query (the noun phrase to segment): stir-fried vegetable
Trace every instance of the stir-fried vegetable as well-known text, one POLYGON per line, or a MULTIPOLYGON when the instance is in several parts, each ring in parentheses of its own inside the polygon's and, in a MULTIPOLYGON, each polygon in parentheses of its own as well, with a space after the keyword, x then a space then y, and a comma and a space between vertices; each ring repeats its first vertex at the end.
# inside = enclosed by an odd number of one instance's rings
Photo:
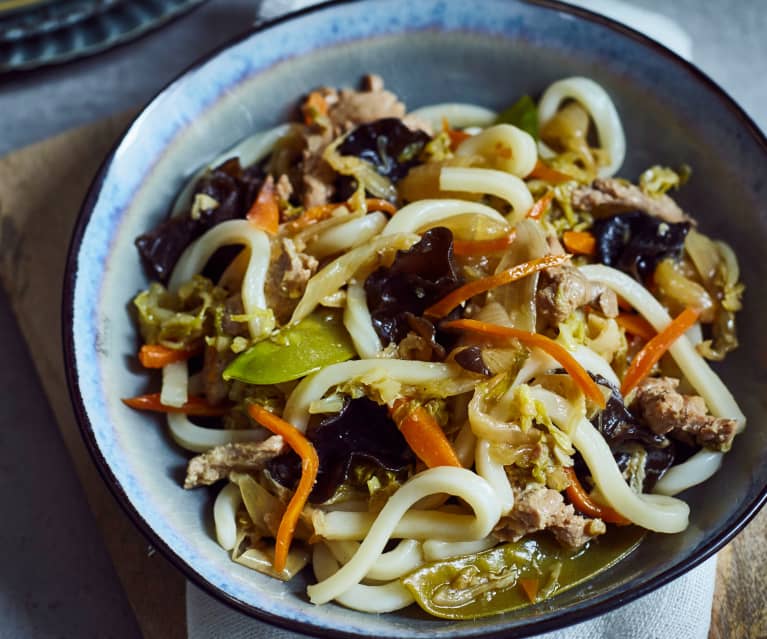
POLYGON ((437 421, 420 405, 405 399, 401 399, 396 401, 392 409, 392 417, 416 456, 420 459, 430 468, 438 466, 462 466, 454 450, 437 421))
POLYGON ((496 123, 500 123, 510 124, 527 132, 535 139, 539 138, 537 107, 535 103, 529 95, 524 95, 512 105, 499 114, 496 123))
POLYGON ((270 175, 264 182, 254 202, 246 216, 249 222, 259 229, 274 236, 277 233, 279 225, 279 208, 276 195, 274 181, 270 175))
POLYGON ((350 338, 337 313, 330 311, 313 313, 297 324, 282 329, 270 338, 258 342, 237 357, 223 372, 223 378, 227 380, 234 379, 253 384, 276 384, 297 379, 328 365, 348 360, 355 356, 356 352, 350 338))
POLYGON ((282 572, 285 568, 290 547, 298 520, 316 480, 319 464, 317 454, 311 443, 297 430, 291 425, 262 407, 254 403, 249 406, 248 412, 255 421, 277 435, 281 436, 285 441, 299 456, 302 462, 302 471, 301 478, 280 522, 279 528, 275 540, 275 550, 273 566, 276 572, 282 572))
POLYGON ((203 398, 190 396, 186 402, 181 406, 171 406, 162 404, 159 393, 148 394, 121 399, 126 405, 137 410, 141 410, 168 413, 181 413, 192 416, 221 416, 225 414, 229 411, 230 407, 225 405, 212 406, 203 398))
POLYGON ((687 308, 669 323, 667 327, 650 340, 634 358, 629 369, 624 377, 620 392, 625 396, 639 384, 644 378, 648 376, 654 366, 671 346, 680 337, 696 323, 700 312, 693 308, 687 308))
POLYGON ((171 348, 157 344, 144 344, 141 348, 138 355, 139 361, 145 368, 158 369, 175 362, 184 361, 196 354, 200 352, 200 348, 183 348, 177 349, 171 348))
POLYGON ((568 497, 577 510, 592 517, 597 517, 608 523, 614 523, 620 525, 626 525, 630 523, 627 519, 623 517, 608 506, 595 502, 588 494, 580 483, 576 474, 572 468, 565 468, 564 471, 567 474, 570 484, 566 490, 568 497))
POLYGON ((604 394, 582 366, 574 359, 572 355, 559 344, 543 335, 520 330, 515 328, 489 324, 469 319, 461 319, 442 323, 443 328, 472 331, 489 336, 516 339, 529 347, 539 347, 557 360, 581 388, 586 396, 598 406, 604 408, 606 402, 604 394))

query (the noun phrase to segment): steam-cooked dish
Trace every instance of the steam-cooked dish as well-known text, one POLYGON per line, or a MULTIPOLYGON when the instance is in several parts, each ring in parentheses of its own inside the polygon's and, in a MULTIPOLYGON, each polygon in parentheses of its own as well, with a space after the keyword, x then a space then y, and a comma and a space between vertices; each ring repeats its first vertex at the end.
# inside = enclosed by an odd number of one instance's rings
POLYGON ((373 75, 360 90, 315 89, 300 102, 301 121, 254 135, 226 153, 188 182, 168 219, 135 240, 153 282, 133 300, 143 341, 138 357, 146 368, 162 369, 162 392, 124 400, 130 407, 165 412, 174 442, 192 452, 183 488, 216 486, 213 516, 218 543, 239 563, 286 581, 310 564, 308 599, 371 612, 393 611, 416 603, 434 616, 457 619, 497 613, 544 599, 625 557, 648 531, 677 534, 688 526, 689 507, 674 495, 711 477, 746 421, 732 396, 705 360, 720 360, 737 345, 735 319, 743 289, 735 256, 727 244, 709 238, 669 195, 688 179, 689 169, 652 166, 633 182, 616 177, 626 153, 622 124, 606 91, 586 77, 567 78, 546 87, 537 103, 526 95, 500 114, 467 104, 441 104, 411 112, 373 75))

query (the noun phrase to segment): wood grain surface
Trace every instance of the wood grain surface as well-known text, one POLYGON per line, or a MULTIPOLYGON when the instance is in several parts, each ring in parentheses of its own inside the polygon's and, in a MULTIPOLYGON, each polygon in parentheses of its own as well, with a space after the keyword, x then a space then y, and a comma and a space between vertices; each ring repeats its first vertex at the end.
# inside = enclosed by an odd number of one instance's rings
MULTIPOLYGON (((184 577, 158 553, 154 553, 109 492, 95 468, 78 431, 68 397, 62 361, 59 322, 61 281, 69 238, 80 203, 98 167, 131 114, 123 114, 20 150, 0 159, 0 278, 5 286, 27 342, 36 346, 31 352, 49 400, 122 585, 146 639, 181 639, 186 636, 184 577)), ((761 513, 719 556, 710 639, 767 639, 767 550, 767 511, 761 513)))

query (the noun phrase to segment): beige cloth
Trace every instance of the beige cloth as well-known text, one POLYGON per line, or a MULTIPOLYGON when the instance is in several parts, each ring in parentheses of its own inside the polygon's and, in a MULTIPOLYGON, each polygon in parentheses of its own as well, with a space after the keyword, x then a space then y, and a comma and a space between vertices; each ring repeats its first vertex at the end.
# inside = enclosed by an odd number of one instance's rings
POLYGON ((39 376, 115 567, 145 637, 149 638, 176 639, 185 636, 184 579, 165 559, 151 549, 115 501, 92 462, 76 425, 69 398, 63 366, 60 321, 63 276, 69 240, 79 208, 89 184, 110 148, 131 117, 126 113, 84 128, 75 130, 0 158, 0 277, 31 353, 39 376))

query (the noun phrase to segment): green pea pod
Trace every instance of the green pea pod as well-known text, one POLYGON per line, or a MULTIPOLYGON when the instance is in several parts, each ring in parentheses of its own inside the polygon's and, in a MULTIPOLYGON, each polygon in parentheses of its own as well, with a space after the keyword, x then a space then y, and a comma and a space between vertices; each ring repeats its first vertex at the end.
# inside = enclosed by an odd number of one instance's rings
POLYGON ((342 324, 337 313, 325 311, 313 313, 294 326, 286 327, 270 338, 257 343, 237 357, 223 372, 223 379, 228 380, 233 379, 252 384, 275 384, 297 379, 316 371, 325 366, 349 360, 355 356, 356 352, 349 336, 342 324))
POLYGON ((402 583, 410 590, 419 606, 432 615, 448 619, 470 619, 502 613, 530 604, 530 592, 521 586, 525 580, 534 581, 537 594, 532 595, 539 601, 576 584, 609 567, 632 551, 638 544, 644 534, 643 529, 633 526, 614 528, 581 551, 566 551, 547 534, 538 534, 514 543, 504 544, 483 552, 429 563, 402 578, 402 583))
POLYGON ((537 140, 539 136, 539 127, 536 104, 529 95, 523 95, 519 100, 499 114, 496 123, 504 123, 513 125, 529 133, 533 138, 537 140))

